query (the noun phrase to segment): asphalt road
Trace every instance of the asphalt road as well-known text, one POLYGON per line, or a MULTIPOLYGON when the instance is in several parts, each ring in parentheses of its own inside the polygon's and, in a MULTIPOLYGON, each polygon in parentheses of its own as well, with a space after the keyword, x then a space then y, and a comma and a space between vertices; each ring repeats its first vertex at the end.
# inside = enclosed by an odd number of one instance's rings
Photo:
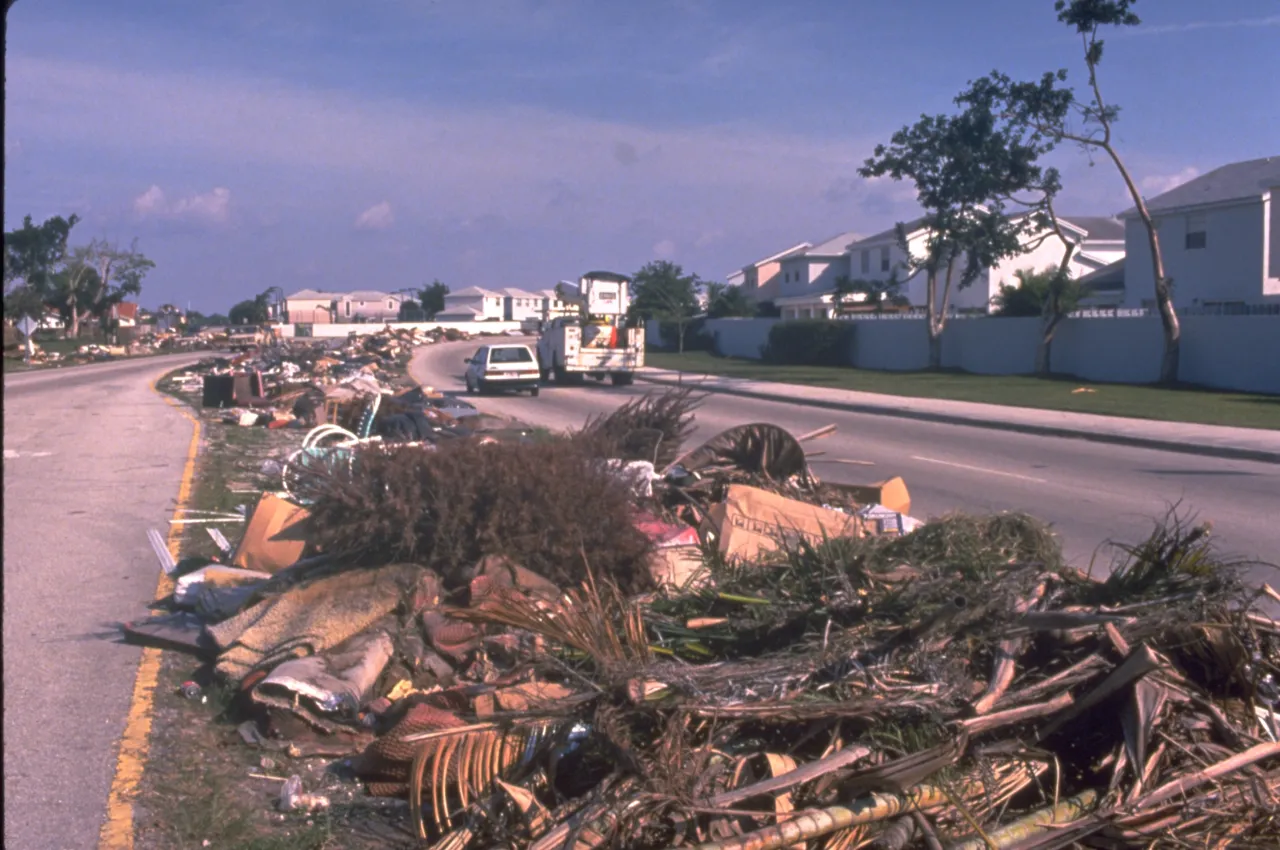
POLYGON ((114 624, 139 617, 155 595, 159 567, 145 536, 148 527, 167 532, 193 428, 180 412, 149 388, 149 382, 170 369, 200 357, 184 354, 4 376, 4 626, 4 847, 16 849, 96 848, 141 651, 119 643, 114 624))
MULTIPOLYGON (((834 423, 839 431, 808 446, 825 454, 812 460, 817 476, 834 482, 867 483, 901 475, 908 484, 915 516, 924 519, 954 511, 981 512, 1024 510, 1052 523, 1062 539, 1068 559, 1078 567, 1105 570, 1118 553, 1106 542, 1139 542, 1173 506, 1214 522, 1214 537, 1224 554, 1280 564, 1280 465, 1223 459, 873 415, 846 413, 710 393, 697 414, 695 441, 706 439, 727 428, 751 422, 771 422, 798 434, 834 423)), ((590 382, 584 387, 545 387, 539 397, 504 395, 480 398, 481 408, 554 429, 575 427, 633 397, 660 388, 640 382, 628 389, 590 382)), ((464 392, 463 363, 479 342, 430 345, 418 352, 410 369, 415 378, 444 392, 464 392)), ((1280 586, 1280 569, 1258 566, 1250 570, 1250 578, 1280 586)))

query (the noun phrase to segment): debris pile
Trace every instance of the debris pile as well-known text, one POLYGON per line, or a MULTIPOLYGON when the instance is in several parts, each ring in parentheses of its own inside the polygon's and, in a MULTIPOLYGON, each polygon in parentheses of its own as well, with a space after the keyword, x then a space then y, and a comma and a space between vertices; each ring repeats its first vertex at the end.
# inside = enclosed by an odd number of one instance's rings
MULTIPOLYGON (((1258 597, 1213 550, 1207 528, 1170 520, 1124 555, 1102 582, 1066 566, 1051 530, 1028 515, 912 519, 909 493, 900 478, 856 488, 819 481, 808 466, 806 444, 833 429, 796 437, 771 424, 746 424, 685 452, 698 400, 678 391, 644 397, 567 435, 498 434, 447 428, 428 446, 373 440, 345 445, 294 478, 287 494, 265 494, 228 562, 175 567, 174 614, 129 626, 134 638, 186 647, 236 688, 244 741, 290 755, 344 757, 372 795, 406 796, 416 835, 440 848, 524 847, 893 848, 1011 848, 1195 846, 1274 847, 1280 825, 1280 625, 1254 609, 1258 597)), ((330 804, 291 780, 280 797, 285 810, 310 811, 330 804)), ((256 364, 266 386, 295 360, 256 364)))

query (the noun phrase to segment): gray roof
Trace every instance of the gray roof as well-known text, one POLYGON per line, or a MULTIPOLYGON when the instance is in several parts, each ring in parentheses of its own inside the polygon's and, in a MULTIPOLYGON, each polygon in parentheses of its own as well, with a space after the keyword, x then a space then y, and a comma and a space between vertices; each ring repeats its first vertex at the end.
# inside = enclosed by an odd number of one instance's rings
POLYGON ((1086 241, 1123 241, 1125 237, 1124 223, 1117 218, 1097 216, 1075 216, 1065 215, 1060 216, 1061 220, 1081 228, 1087 232, 1086 241))
POLYGON ((524 299, 534 298, 538 297, 535 293, 517 288, 511 287, 502 289, 500 294, 508 297, 524 299))
POLYGON ((836 235, 818 243, 808 249, 803 251, 803 255, 810 256, 831 256, 844 254, 851 243, 858 241, 861 237, 855 231, 848 231, 836 235))
POLYGON ((451 292, 445 295, 446 302, 452 296, 464 296, 473 297, 478 296, 495 297, 499 295, 498 293, 478 287, 473 286, 462 289, 456 292, 451 292))
POLYGON ((401 296, 374 290, 360 290, 342 294, 340 297, 350 300, 363 301, 379 301, 391 298, 399 299, 401 296))
MULTIPOLYGON (((860 240, 859 244, 871 245, 877 243, 887 241, 896 241, 896 235, 897 231, 896 226, 860 240)), ((905 223, 908 234, 912 233, 919 229, 924 225, 925 217, 919 217, 905 223)))
MULTIPOLYGON (((1259 197, 1272 186, 1280 186, 1280 155, 1224 165, 1158 196, 1146 200, 1147 209, 1151 212, 1255 198, 1259 197)), ((1136 214, 1136 209, 1131 207, 1119 215, 1125 218, 1136 214)))
POLYGON ((1121 259, 1081 277, 1078 281, 1081 286, 1091 291, 1123 288, 1124 278, 1125 260, 1121 259))
POLYGON ((307 300, 313 300, 334 299, 340 294, 338 293, 318 291, 307 289, 303 289, 286 296, 286 300, 290 299, 307 300))

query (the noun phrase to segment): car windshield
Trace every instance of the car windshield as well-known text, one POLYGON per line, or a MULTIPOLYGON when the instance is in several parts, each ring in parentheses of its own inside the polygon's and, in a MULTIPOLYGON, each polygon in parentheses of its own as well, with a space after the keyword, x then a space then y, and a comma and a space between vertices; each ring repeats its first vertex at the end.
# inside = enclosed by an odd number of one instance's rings
POLYGON ((533 359, 528 349, 524 347, 513 347, 509 348, 496 348, 491 351, 489 363, 518 363, 529 362, 533 359))

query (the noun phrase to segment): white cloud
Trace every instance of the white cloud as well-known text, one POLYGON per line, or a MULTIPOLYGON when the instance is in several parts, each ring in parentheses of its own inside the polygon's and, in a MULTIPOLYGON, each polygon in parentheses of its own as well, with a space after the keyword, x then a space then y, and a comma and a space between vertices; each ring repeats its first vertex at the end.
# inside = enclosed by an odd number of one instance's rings
POLYGON ((669 239, 663 239, 653 245, 652 250, 653 254, 660 259, 669 259, 674 256, 676 248, 675 243, 669 239))
POLYGON ((231 191, 224 187, 216 187, 209 193, 193 195, 170 201, 163 190, 157 185, 153 184, 144 192, 133 199, 133 210, 141 218, 162 218, 196 220, 211 223, 223 223, 229 219, 231 191))
POLYGON ((381 230, 389 228, 395 220, 391 205, 387 201, 383 201, 370 207, 359 214, 355 221, 355 228, 362 230, 381 230))
POLYGON ((1200 176, 1200 171, 1193 167, 1187 167, 1175 173, 1167 175, 1152 175, 1144 178, 1139 182, 1145 196, 1152 197, 1167 192, 1200 176))
POLYGON ((1197 21, 1163 25, 1143 26, 1119 30, 1115 35, 1126 36, 1149 36, 1198 31, 1209 29, 1263 28, 1280 26, 1280 14, 1265 17, 1212 21, 1197 21))

